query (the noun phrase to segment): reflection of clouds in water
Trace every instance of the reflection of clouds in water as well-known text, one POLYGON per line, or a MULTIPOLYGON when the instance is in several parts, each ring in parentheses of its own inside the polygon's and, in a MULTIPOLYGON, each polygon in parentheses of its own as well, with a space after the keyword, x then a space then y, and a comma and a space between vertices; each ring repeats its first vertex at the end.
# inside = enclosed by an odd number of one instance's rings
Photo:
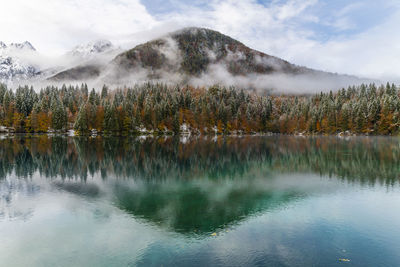
POLYGON ((22 179, 7 179, 5 180, 0 180, 0 219, 9 220, 19 220, 26 221, 30 219, 33 215, 34 209, 29 205, 17 205, 18 200, 22 197, 27 196, 25 197, 32 198, 37 197, 40 193, 40 186, 28 180, 22 179))
POLYGON ((390 180, 397 165, 398 141, 390 139, 353 139, 344 141, 333 138, 251 138, 235 139, 227 145, 224 140, 212 141, 189 141, 184 145, 167 140, 167 143, 157 143, 152 138, 137 144, 130 139, 79 139, 47 138, 27 139, 22 144, 17 138, 0 146, 0 157, 4 159, 2 168, 9 166, 0 182, 0 237, 0 251, 7 251, 7 255, 0 253, 0 261, 17 265, 55 265, 63 261, 71 265, 145 265, 154 264, 177 265, 233 265, 311 265, 317 262, 323 266, 331 264, 332 254, 337 261, 335 247, 368 249, 369 244, 379 250, 379 244, 368 242, 368 238, 378 240, 397 231, 399 218, 392 212, 398 208, 398 188, 394 186, 382 186, 378 183, 362 183, 373 179, 360 180, 356 178, 379 163, 382 178, 390 180), (28 161, 14 161, 12 156, 22 151, 28 161), (359 243, 349 242, 349 235, 359 243), (14 167, 18 169, 18 175, 13 174, 14 167), (352 155, 341 158, 342 153, 352 155), (32 174, 27 175, 23 166, 32 174), (373 205, 366 202, 373 199, 373 205))
POLYGON ((12 221, 0 221, 0 234, 2 238, 0 245, 0 250, 8 253, 0 253, 0 261, 13 263, 13 266, 54 266, 66 264, 70 266, 109 266, 117 264, 111 255, 119 255, 118 261, 125 267, 133 258, 139 257, 141 251, 154 241, 163 239, 163 233, 157 229, 141 223, 110 206, 101 202, 97 203, 82 201, 82 198, 67 194, 58 194, 56 195, 44 195, 40 198, 19 200, 26 202, 35 207, 34 215, 26 224, 17 224, 12 221), (120 250, 125 247, 125 251, 120 250))

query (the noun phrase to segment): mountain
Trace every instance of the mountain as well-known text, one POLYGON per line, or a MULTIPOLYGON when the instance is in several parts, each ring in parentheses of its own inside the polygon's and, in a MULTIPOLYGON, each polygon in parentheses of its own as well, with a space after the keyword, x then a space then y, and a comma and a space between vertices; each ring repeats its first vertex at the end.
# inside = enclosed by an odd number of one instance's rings
MULTIPOLYGON (((8 45, 0 41, 0 82, 10 85, 16 85, 20 83, 25 83, 44 80, 54 75, 67 69, 70 70, 75 66, 82 64, 98 64, 110 61, 120 50, 113 45, 109 40, 99 40, 90 43, 79 45, 61 57, 52 58, 39 54, 31 43, 27 41, 20 43, 12 43, 8 45)), ((79 72, 83 76, 94 75, 94 73, 79 72)))
POLYGON ((67 56, 69 56, 81 59, 91 59, 95 57, 100 54, 103 54, 108 53, 116 49, 112 43, 110 41, 106 40, 98 40, 96 41, 87 43, 87 44, 78 45, 72 50, 67 53, 67 56))
POLYGON ((0 41, 0 82, 8 84, 14 81, 18 81, 30 79, 40 74, 38 67, 27 60, 27 57, 34 55, 36 51, 32 44, 27 41, 20 43, 12 43, 8 46, 4 43, 0 41))
POLYGON ((166 35, 161 38, 139 45, 118 55, 112 60, 106 64, 83 64, 56 74, 49 80, 56 81, 86 81, 91 80, 113 84, 126 84, 150 80, 199 86, 216 84, 231 85, 252 89, 276 89, 288 91, 300 90, 305 91, 335 89, 352 84, 356 84, 362 81, 355 76, 341 75, 315 70, 292 64, 282 59, 251 49, 240 42, 226 35, 210 29, 192 27, 183 29, 166 35))
POLYGON ((77 46, 73 49, 65 54, 64 58, 67 63, 68 67, 63 70, 53 74, 51 79, 52 80, 84 80, 89 77, 94 77, 100 75, 100 71, 98 66, 106 64, 119 53, 121 52, 120 48, 115 47, 110 41, 106 40, 96 40, 98 41, 91 42, 77 46))
POLYGON ((36 50, 30 42, 26 41, 22 43, 11 43, 9 47, 11 49, 23 50, 28 51, 26 50, 36 51, 36 50))
POLYGON ((187 28, 171 34, 163 39, 158 39, 138 46, 121 54, 113 62, 127 70, 132 70, 138 67, 148 68, 153 70, 162 69, 168 69, 172 68, 176 71, 190 75, 198 76, 206 71, 212 64, 224 64, 232 75, 245 75, 251 73, 271 73, 277 71, 281 72, 294 73, 300 72, 305 70, 278 58, 250 49, 240 42, 213 30, 197 28, 187 28))

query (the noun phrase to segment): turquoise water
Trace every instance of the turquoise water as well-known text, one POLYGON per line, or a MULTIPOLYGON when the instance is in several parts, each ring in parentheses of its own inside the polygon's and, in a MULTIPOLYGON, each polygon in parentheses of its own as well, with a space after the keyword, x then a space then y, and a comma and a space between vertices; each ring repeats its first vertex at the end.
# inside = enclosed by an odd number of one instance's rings
POLYGON ((332 137, 291 137, 287 136, 195 139, 182 140, 170 138, 83 138, 35 136, 17 136, 0 138, 0 266, 400 266, 400 139, 377 137, 354 137, 347 139, 332 137))

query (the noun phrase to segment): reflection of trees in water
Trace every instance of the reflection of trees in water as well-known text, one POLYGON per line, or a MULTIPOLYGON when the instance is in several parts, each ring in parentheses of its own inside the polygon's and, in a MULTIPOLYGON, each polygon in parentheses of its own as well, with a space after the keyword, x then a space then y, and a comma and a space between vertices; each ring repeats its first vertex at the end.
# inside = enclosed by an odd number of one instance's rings
POLYGON ((86 179, 88 174, 92 175, 99 171, 104 179, 109 175, 121 178, 128 178, 163 179, 171 177, 188 179, 198 175, 214 178, 237 176, 246 172, 250 163, 260 163, 266 160, 268 151, 262 147, 248 146, 244 143, 230 145, 226 142, 216 143, 204 140, 197 141, 184 145, 177 140, 171 138, 164 141, 160 139, 148 139, 144 141, 137 141, 131 138, 74 138, 38 136, 30 138, 17 137, 0 141, 0 156, 4 159, 1 164, 1 178, 14 169, 19 177, 30 176, 37 169, 41 175, 51 178, 59 176, 63 178, 75 178, 86 179))
POLYGON ((37 169, 42 176, 52 178, 57 177, 85 180, 89 174, 100 173, 103 178, 110 176, 121 178, 141 178, 149 180, 157 180, 169 178, 186 179, 205 176, 212 179, 241 177, 249 171, 257 168, 265 171, 300 172, 312 172, 328 175, 334 175, 346 180, 372 184, 377 182, 391 185, 398 180, 400 171, 400 149, 398 140, 391 138, 351 138, 347 140, 331 137, 302 138, 285 136, 268 137, 220 138, 216 141, 200 139, 183 144, 175 139, 151 139, 136 141, 132 138, 83 138, 49 137, 45 136, 25 137, 18 137, 0 140, 0 177, 4 177, 14 171, 18 177, 30 177, 37 169))
POLYGON ((391 185, 399 181, 400 175, 400 166, 398 163, 400 159, 400 139, 383 137, 362 137, 350 138, 346 140, 334 137, 294 138, 286 137, 288 138, 277 138, 272 151, 279 150, 274 160, 274 169, 280 169, 283 171, 288 171, 305 172, 309 171, 319 173, 323 175, 335 176, 346 181, 372 185, 376 183, 391 185))
MULTIPOLYGON (((273 172, 285 173, 300 172, 337 176, 350 182, 373 184, 377 182, 390 185, 395 183, 399 178, 400 141, 392 138, 353 138, 346 140, 330 137, 301 138, 285 136, 230 138, 219 138, 216 142, 202 139, 192 140, 185 144, 179 143, 178 139, 150 139, 138 141, 132 138, 86 138, 49 137, 44 136, 24 137, 0 140, 0 177, 5 177, 13 172, 29 184, 29 178, 36 170, 43 176, 52 179, 60 176, 65 182, 55 178, 51 183, 55 188, 81 196, 90 198, 111 197, 113 204, 119 208, 137 217, 184 234, 207 234, 211 231, 227 227, 260 212, 278 208, 309 195, 308 189, 293 187, 275 187, 269 181, 273 172), (111 179, 104 188, 95 182, 86 182, 87 177, 98 173, 104 179, 111 179)), ((1 182, 0 192, 15 192, 12 190, 4 190, 8 180, 1 182)), ((22 190, 36 192, 30 187, 22 190)), ((3 194, 5 198, 9 197, 11 202, 12 195, 3 194)), ((0 211, 0 218, 5 211, 0 211)))

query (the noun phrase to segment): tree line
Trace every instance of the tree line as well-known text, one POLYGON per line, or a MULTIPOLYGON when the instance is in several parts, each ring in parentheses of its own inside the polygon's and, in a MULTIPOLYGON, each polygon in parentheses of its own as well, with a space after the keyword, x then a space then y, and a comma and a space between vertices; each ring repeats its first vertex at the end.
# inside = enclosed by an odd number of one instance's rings
POLYGON ((378 86, 374 84, 354 86, 334 92, 311 95, 261 95, 251 91, 239 90, 233 87, 214 86, 207 88, 196 88, 188 86, 169 86, 165 84, 147 83, 145 84, 111 90, 105 85, 99 90, 89 90, 86 84, 79 86, 65 85, 61 87, 49 86, 38 91, 29 86, 19 87, 14 91, 0 84, 0 125, 12 128, 16 132, 38 133, 52 131, 64 131, 72 128, 79 134, 85 135, 93 130, 111 135, 129 135, 141 132, 151 132, 161 134, 177 134, 186 129, 198 134, 273 133, 294 134, 298 133, 313 134, 336 134, 340 132, 359 134, 391 135, 399 133, 400 119, 400 90, 394 83, 378 86))

